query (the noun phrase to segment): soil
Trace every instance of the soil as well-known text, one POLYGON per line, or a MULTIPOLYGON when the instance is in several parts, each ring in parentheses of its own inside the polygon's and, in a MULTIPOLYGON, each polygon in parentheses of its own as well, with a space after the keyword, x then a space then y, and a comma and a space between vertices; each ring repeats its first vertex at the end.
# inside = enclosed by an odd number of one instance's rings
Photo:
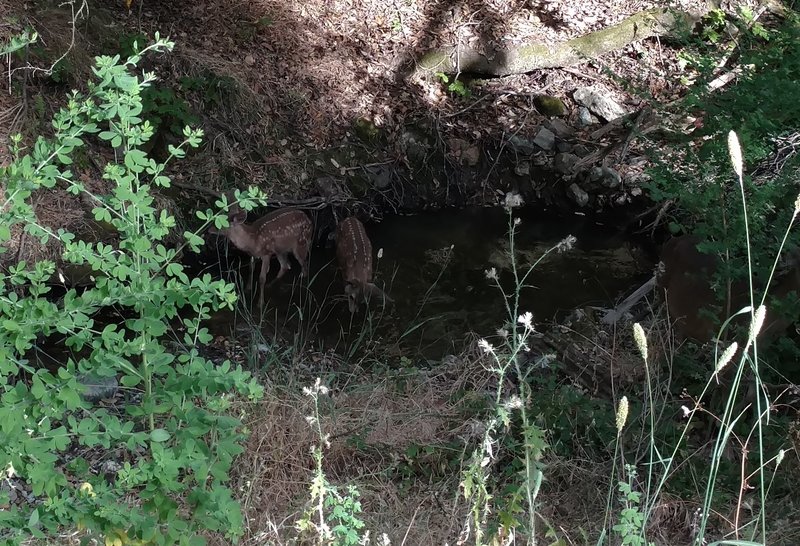
MULTIPOLYGON (((317 207, 330 201, 377 216, 388 212, 500 202, 507 192, 520 192, 528 202, 589 213, 619 208, 628 218, 651 205, 641 187, 647 163, 647 145, 632 128, 661 123, 653 107, 680 99, 686 92, 676 44, 654 38, 633 44, 580 66, 549 69, 497 78, 463 75, 464 89, 414 72, 414 61, 431 49, 462 43, 485 53, 530 42, 556 44, 617 23, 659 2, 632 0, 423 2, 419 0, 175 1, 134 0, 129 10, 123 1, 58 6, 39 0, 21 6, 0 0, 0 44, 30 23, 42 34, 42 46, 27 59, 12 58, 10 67, 47 66, 64 51, 70 51, 57 79, 35 71, 9 72, 7 92, 0 94, 0 164, 7 163, 9 135, 22 130, 27 145, 50 128, 47 122, 70 88, 84 85, 91 55, 123 52, 135 36, 152 37, 156 31, 176 41, 175 52, 149 61, 164 85, 189 106, 189 116, 207 132, 203 149, 171 168, 176 190, 160 202, 178 201, 188 224, 193 217, 186 205, 206 207, 215 193, 234 186, 259 185, 281 202, 317 207), (594 118, 584 125, 574 91, 590 85, 625 108, 625 123, 594 118), (594 166, 614 170, 621 183, 613 187, 590 186, 588 173, 594 166), (557 154, 574 154, 582 172, 558 171, 557 154), (552 150, 534 144, 544 126, 557 135, 552 150), (73 41, 71 9, 81 10, 73 41), (547 110, 554 98, 563 103, 563 112, 547 110), (583 205, 573 183, 589 195, 583 205)), ((400 357, 395 375, 374 374, 327 353, 297 355, 292 376, 257 406, 246 408, 251 437, 232 486, 243 504, 247 527, 246 544, 283 544, 307 496, 312 460, 307 453, 317 439, 306 423, 312 402, 298 393, 317 377, 336 374, 341 380, 325 429, 339 432, 326 454, 326 469, 334 483, 360 483, 370 528, 386 532, 395 544, 452 544, 460 540, 468 507, 459 492, 457 463, 465 442, 480 440, 482 424, 464 418, 462 392, 472 392, 478 405, 496 388, 487 360, 472 343, 464 354, 447 359, 432 369, 405 373, 400 357), (411 450, 435 444, 429 454, 411 450)), ((609 486, 610 462, 589 460, 576 451, 575 461, 552 460, 543 490, 542 517, 558 526, 556 534, 573 544, 581 531, 595 536, 609 486)), ((596 382, 607 385, 612 359, 619 376, 634 382, 642 370, 629 336, 611 328, 601 332, 575 327, 585 345, 572 348, 576 365, 592 366, 581 389, 598 391, 596 382)), ((86 204, 56 189, 40 196, 35 207, 42 223, 86 234, 98 227, 86 219, 86 204)), ((664 497, 656 523, 666 545, 685 542, 695 505, 664 497)), ((76 174, 98 193, 104 190, 98 167, 107 151, 89 149, 87 161, 75 166, 76 174)), ((57 258, 57 245, 39 248, 20 235, 10 244, 14 259, 57 258)), ((214 340, 219 352, 244 353, 235 340, 214 340)), ((679 0, 675 7, 692 10, 697 2, 679 0)))
MULTIPOLYGON (((486 53, 527 43, 555 44, 607 27, 657 3, 633 0, 599 0, 574 6, 569 3, 490 2, 444 3, 312 0, 290 3, 270 1, 136 2, 127 9, 124 2, 54 6, 42 1, 8 10, 1 36, 10 36, 29 21, 41 34, 41 48, 32 48, 29 59, 12 59, 12 66, 47 67, 65 51, 69 52, 52 77, 41 71, 18 71, 11 74, 11 94, 0 99, 0 140, 7 142, 8 133, 22 129, 30 141, 37 133, 47 132, 49 115, 62 104, 67 89, 84 85, 92 55, 129 52, 134 39, 144 42, 158 32, 176 41, 175 52, 150 61, 162 82, 189 111, 182 121, 197 123, 206 130, 206 146, 173 169, 179 203, 195 207, 221 189, 256 184, 273 195, 278 203, 318 204, 333 197, 348 208, 363 208, 368 214, 498 202, 507 191, 520 192, 528 203, 589 211, 615 207, 635 211, 648 206, 640 186, 646 161, 643 144, 631 135, 630 121, 639 124, 643 107, 676 99, 687 90, 680 82, 676 46, 656 39, 634 43, 601 59, 578 66, 489 79, 466 74, 461 79, 465 87, 450 91, 440 77, 423 77, 414 72, 414 60, 433 49, 458 43, 486 53), (628 127, 594 118, 594 123, 581 127, 573 91, 589 84, 631 113, 628 127), (555 154, 573 151, 583 173, 598 165, 617 171, 622 187, 586 187, 581 173, 553 173, 555 154), (556 128, 555 148, 543 150, 532 144, 542 127, 556 128), (557 116, 543 106, 542 95, 564 104, 557 116), (77 14, 74 38, 70 21, 77 14)), ((43 223, 87 233, 93 226, 84 220, 85 206, 56 190, 36 203, 43 223)), ((99 160, 77 169, 86 182, 102 191, 99 160)), ((15 253, 20 258, 57 257, 57 247, 42 249, 29 245, 15 253)), ((694 10, 694 3, 684 0, 675 7, 694 10)), ((167 133, 156 146, 164 147, 172 137, 167 133)))

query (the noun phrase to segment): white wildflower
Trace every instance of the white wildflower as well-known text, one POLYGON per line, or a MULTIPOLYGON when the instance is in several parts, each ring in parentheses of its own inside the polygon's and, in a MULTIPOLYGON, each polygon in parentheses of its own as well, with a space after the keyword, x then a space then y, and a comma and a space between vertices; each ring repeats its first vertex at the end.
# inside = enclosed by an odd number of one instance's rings
POLYGON ((377 257, 379 260, 383 257, 383 248, 381 248, 378 250, 377 257))
POLYGON ((692 413, 690 409, 687 406, 683 405, 682 404, 681 409, 684 418, 688 418, 691 414, 692 413))
POLYGON ((488 280, 497 280, 498 278, 497 271, 495 267, 492 267, 492 268, 485 270, 485 275, 488 280))
POLYGON ((494 347, 485 339, 480 339, 478 342, 478 346, 487 354, 494 354, 494 347))
POLYGON ((556 249, 558 253, 563 253, 571 250, 574 246, 577 241, 576 237, 572 235, 568 235, 556 245, 556 249))
POLYGON ((512 192, 508 192, 505 196, 504 203, 504 207, 508 209, 520 207, 525 203, 522 198, 519 194, 512 192))
POLYGON ((531 331, 535 330, 532 323, 533 317, 531 312, 526 312, 518 317, 517 322, 525 326, 526 330, 531 331))

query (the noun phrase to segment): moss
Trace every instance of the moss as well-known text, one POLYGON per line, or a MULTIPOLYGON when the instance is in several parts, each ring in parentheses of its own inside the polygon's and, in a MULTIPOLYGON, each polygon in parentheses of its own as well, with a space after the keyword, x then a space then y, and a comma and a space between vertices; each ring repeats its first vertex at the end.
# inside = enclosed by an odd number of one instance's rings
POLYGON ((566 112, 566 108, 562 100, 556 97, 545 95, 539 95, 534 98, 534 105, 540 113, 546 116, 563 116, 566 112))
POLYGON ((373 143, 379 138, 381 131, 371 120, 364 118, 360 118, 355 121, 353 129, 357 137, 365 143, 373 143))

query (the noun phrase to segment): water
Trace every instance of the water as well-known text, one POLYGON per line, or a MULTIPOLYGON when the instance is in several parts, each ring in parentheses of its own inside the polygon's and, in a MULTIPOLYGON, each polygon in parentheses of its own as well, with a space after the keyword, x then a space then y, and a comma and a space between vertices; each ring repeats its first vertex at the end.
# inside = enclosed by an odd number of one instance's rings
MULTIPOLYGON (((376 284, 383 286, 395 302, 384 309, 374 302, 369 315, 362 311, 351 317, 343 296, 343 285, 335 266, 334 247, 313 249, 311 261, 311 283, 300 282, 296 267, 268 291, 269 300, 262 327, 266 339, 276 336, 298 340, 318 350, 333 348, 342 353, 365 347, 365 338, 398 348, 398 353, 434 359, 459 350, 468 332, 491 335, 509 319, 502 294, 485 275, 487 270, 494 267, 508 296, 514 289, 508 238, 509 219, 505 210, 497 208, 478 208, 388 217, 379 223, 366 225, 376 255, 382 248, 382 257, 376 260, 376 284)), ((550 254, 535 267, 520 295, 520 312, 531 311, 538 323, 562 316, 574 308, 588 305, 611 306, 620 294, 628 291, 650 273, 651 265, 636 257, 638 248, 613 229, 582 216, 553 216, 530 210, 515 211, 521 221, 515 233, 516 267, 524 272, 549 249, 570 234, 578 238, 572 251, 550 254)), ((235 317, 223 314, 216 316, 212 328, 216 333, 229 334, 235 317)))

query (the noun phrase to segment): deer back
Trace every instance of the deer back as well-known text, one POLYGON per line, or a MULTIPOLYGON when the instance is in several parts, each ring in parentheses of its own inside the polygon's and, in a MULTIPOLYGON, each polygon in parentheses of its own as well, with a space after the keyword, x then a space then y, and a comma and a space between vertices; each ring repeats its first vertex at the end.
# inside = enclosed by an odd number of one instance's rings
POLYGON ((336 251, 338 263, 346 283, 355 285, 362 288, 372 281, 373 272, 372 255, 372 246, 362 223, 356 217, 348 217, 338 224, 336 235, 336 251))
MULTIPOLYGON (((722 291, 718 296, 712 285, 713 279, 721 264, 717 256, 701 252, 696 247, 702 240, 693 236, 679 236, 671 239, 663 247, 661 255, 664 270, 659 279, 659 286, 666 291, 667 308, 678 332, 681 336, 703 342, 711 340, 718 331, 719 326, 726 318, 750 303, 747 282, 739 281, 731 283, 730 295, 724 282, 718 289, 722 291)), ((794 265, 788 273, 774 283, 769 293, 779 299, 784 299, 790 292, 800 290, 800 272, 794 265)), ((781 334, 796 318, 768 311, 761 337, 770 337, 781 334)), ((756 306, 760 300, 760 291, 756 288, 756 306)))
POLYGON ((308 216, 302 211, 298 209, 281 209, 269 213, 254 222, 251 229, 256 235, 260 249, 263 254, 278 253, 284 253, 292 250, 300 246, 307 246, 310 242, 313 230, 313 226, 308 216))
POLYGON ((228 216, 229 224, 227 228, 218 229, 212 228, 209 232, 224 235, 240 250, 256 257, 266 256, 275 253, 285 253, 301 245, 307 245, 311 238, 313 229, 311 221, 305 213, 296 209, 282 209, 271 212, 250 224, 245 223, 247 212, 235 205, 230 208, 228 216))

